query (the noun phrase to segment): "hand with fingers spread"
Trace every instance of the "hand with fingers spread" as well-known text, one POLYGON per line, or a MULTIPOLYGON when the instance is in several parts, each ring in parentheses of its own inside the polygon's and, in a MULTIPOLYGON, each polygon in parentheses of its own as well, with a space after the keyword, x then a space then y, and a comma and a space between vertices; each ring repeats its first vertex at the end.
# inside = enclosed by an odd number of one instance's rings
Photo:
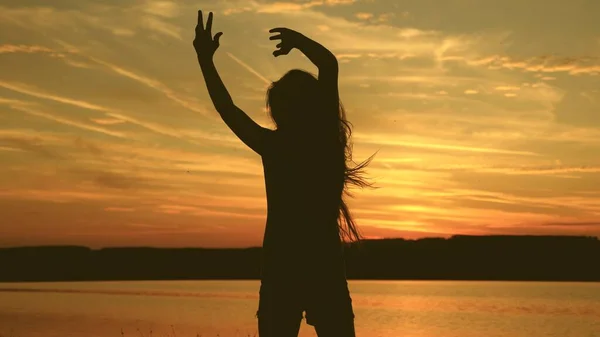
POLYGON ((281 40, 281 42, 276 45, 277 50, 272 53, 276 57, 282 55, 286 55, 294 48, 298 48, 300 40, 302 39, 303 35, 296 31, 286 28, 280 28, 274 28, 268 31, 271 33, 275 33, 278 35, 274 35, 269 38, 271 40, 281 40))
POLYGON ((196 51, 198 58, 207 59, 212 59, 215 52, 219 46, 219 39, 223 33, 221 32, 216 33, 213 38, 212 29, 213 13, 209 12, 205 28, 204 24, 201 10, 199 10, 198 13, 197 25, 195 29, 195 38, 193 42, 194 47, 196 51))

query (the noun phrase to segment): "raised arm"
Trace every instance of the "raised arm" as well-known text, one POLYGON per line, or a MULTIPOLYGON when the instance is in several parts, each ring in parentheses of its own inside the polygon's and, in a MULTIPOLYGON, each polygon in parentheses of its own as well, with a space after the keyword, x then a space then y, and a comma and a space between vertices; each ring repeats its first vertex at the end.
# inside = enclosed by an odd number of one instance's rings
POLYGON ((318 80, 322 85, 326 95, 328 105, 331 104, 336 110, 339 105, 338 76, 339 71, 337 59, 334 54, 322 45, 298 32, 287 28, 275 28, 270 30, 270 33, 275 33, 276 35, 270 37, 271 40, 281 40, 281 43, 277 44, 278 49, 273 52, 274 56, 286 55, 294 48, 296 48, 308 57, 310 61, 316 65, 318 69, 318 80))
POLYGON ((266 138, 271 130, 262 127, 255 122, 243 111, 235 105, 229 93, 221 79, 214 64, 213 57, 216 50, 219 46, 219 40, 222 33, 220 32, 213 37, 211 33, 213 13, 209 13, 205 29, 202 16, 202 11, 198 11, 198 22, 196 28, 196 36, 193 43, 197 54, 198 61, 202 71, 209 94, 215 108, 229 128, 235 133, 238 138, 258 154, 262 154, 264 150, 266 138))

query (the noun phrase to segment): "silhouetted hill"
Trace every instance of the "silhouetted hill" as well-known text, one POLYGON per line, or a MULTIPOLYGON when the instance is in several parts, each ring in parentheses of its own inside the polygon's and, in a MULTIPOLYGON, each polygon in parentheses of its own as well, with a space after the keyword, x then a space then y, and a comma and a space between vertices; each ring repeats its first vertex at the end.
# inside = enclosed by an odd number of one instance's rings
MULTIPOLYGON (((595 237, 551 236, 468 236, 458 235, 451 238, 430 238, 415 240, 394 239, 366 240, 360 246, 355 244, 349 245, 346 250, 347 274, 349 279, 414 279, 580 281, 600 281, 600 240, 595 237)), ((38 247, 21 247, 0 249, 0 281, 69 281, 92 280, 241 279, 259 279, 261 248, 228 249, 180 248, 175 249, 157 248, 107 248, 96 250, 75 246, 42 246, 38 247)))

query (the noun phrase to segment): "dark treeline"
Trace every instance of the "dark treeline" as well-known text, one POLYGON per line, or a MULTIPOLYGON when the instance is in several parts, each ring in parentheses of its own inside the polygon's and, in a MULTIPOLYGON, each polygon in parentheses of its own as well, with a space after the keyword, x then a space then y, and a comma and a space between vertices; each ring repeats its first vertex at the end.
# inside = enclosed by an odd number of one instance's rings
MULTIPOLYGON (((600 240, 595 237, 551 236, 464 236, 458 235, 448 239, 432 238, 413 240, 396 239, 366 240, 360 245, 352 244, 346 248, 347 274, 349 279, 496 280, 581 281, 600 281, 600 240)), ((44 246, 40 247, 21 247, 0 249, 0 281, 71 281, 94 280, 157 280, 222 279, 259 279, 260 259, 261 248, 230 249, 178 248, 107 248, 96 250, 75 246, 44 246)))

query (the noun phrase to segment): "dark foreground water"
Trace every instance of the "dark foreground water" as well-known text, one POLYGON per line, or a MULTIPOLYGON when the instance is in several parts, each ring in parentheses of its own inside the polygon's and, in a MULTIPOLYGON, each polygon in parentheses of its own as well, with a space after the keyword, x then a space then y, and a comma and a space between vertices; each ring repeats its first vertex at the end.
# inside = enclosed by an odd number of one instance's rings
MULTIPOLYGON (((138 281, 126 282, 0 283, 0 337, 95 336, 99 337, 140 336, 221 336, 257 336, 256 315, 259 281, 138 281)), ((397 336, 402 337, 549 337, 600 337, 600 283, 557 283, 430 281, 349 281, 355 307, 357 337, 397 336)), ((314 329, 303 323, 299 336, 315 336, 314 329)))

